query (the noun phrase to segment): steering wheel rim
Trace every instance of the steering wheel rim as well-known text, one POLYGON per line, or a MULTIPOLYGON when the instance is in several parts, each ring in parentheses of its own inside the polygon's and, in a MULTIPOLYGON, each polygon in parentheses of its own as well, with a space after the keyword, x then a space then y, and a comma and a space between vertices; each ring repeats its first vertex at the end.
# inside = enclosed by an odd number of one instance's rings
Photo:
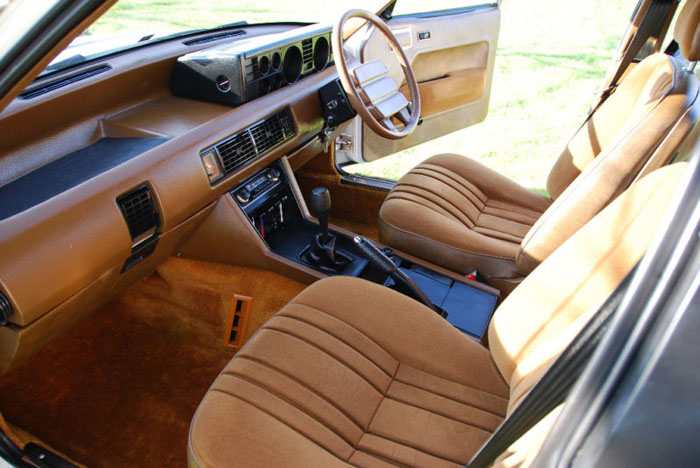
MULTIPOLYGON (((386 138, 393 139, 400 139, 409 136, 415 129, 418 123, 420 115, 420 98, 417 81, 409 62, 399 42, 384 21, 374 14, 368 11, 359 9, 351 9, 342 15, 334 26, 331 38, 335 64, 341 84, 346 93, 350 103, 367 125, 376 133, 386 138), (362 65, 350 70, 344 54, 342 33, 344 24, 351 18, 361 18, 374 25, 389 43, 401 66, 408 85, 412 108, 409 112, 407 105, 396 113, 387 116, 367 95, 358 79, 350 74, 356 72, 362 65), (405 125, 400 131, 391 121, 391 117, 396 117, 405 125), (366 104, 365 100, 371 101, 366 104)), ((400 99, 405 97, 399 91, 393 79, 386 75, 396 89, 388 98, 394 99, 393 103, 398 103, 390 109, 401 106, 400 99), (401 98, 396 97, 397 93, 401 98)))

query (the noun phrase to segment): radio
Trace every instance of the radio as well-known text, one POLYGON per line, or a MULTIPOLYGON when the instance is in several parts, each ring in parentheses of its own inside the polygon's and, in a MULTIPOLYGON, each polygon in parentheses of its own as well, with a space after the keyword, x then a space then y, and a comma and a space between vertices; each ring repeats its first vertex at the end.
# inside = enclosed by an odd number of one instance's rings
POLYGON ((258 174, 241 186, 240 186, 233 191, 233 195, 242 206, 246 206, 256 200, 265 192, 281 183, 280 178, 280 170, 274 167, 270 167, 258 174))

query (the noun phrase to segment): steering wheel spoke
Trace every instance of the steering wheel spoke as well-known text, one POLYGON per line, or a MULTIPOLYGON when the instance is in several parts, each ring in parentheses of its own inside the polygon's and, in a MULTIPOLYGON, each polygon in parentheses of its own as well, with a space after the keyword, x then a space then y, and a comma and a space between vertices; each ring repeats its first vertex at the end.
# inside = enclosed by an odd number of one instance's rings
POLYGON ((410 122, 411 117, 411 113, 408 111, 408 107, 406 107, 402 109, 394 116, 403 124, 406 125, 410 122))
POLYGON ((363 10, 350 10, 341 17, 334 27, 332 36, 333 50, 343 50, 343 26, 349 18, 361 18, 373 25, 388 41, 398 60, 409 87, 410 98, 413 105, 412 111, 408 110, 409 102, 404 95, 399 92, 399 88, 383 61, 375 60, 351 67, 350 59, 339 53, 335 59, 339 78, 351 104, 366 124, 379 135, 391 139, 403 138, 411 134, 416 127, 420 110, 420 99, 417 82, 406 56, 398 41, 389 28, 378 16, 363 10), (395 117, 404 125, 400 131, 390 118, 395 117))
POLYGON ((399 131, 392 121, 391 118, 386 118, 382 121, 382 125, 383 125, 390 131, 395 132, 399 132, 399 131))

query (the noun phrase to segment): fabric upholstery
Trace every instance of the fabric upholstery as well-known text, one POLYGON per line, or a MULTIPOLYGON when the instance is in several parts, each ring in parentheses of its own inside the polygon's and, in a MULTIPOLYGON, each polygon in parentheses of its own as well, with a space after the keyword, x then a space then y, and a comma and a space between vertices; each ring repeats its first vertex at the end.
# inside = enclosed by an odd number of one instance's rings
POLYGON ((686 0, 681 10, 678 15, 674 32, 674 37, 679 45, 681 53, 685 58, 691 61, 696 61, 700 60, 700 1, 696 0, 686 0))
POLYGON ((386 288, 354 278, 334 277, 313 284, 284 308, 257 333, 222 372, 200 406, 192 424, 190 450, 200 466, 228 466, 235 460, 243 466, 382 466, 386 463, 431 466, 456 466, 465 462, 505 417, 508 389, 485 348, 464 336, 435 313, 407 297, 386 288), (276 450, 263 450, 259 441, 264 441, 276 450))
POLYGON ((516 260, 517 272, 526 275, 583 225, 627 188, 650 160, 657 166, 666 165, 675 153, 682 138, 678 138, 670 145, 660 146, 670 133, 683 138, 697 120, 697 109, 692 114, 688 112, 698 96, 698 81, 692 74, 685 72, 681 60, 662 54, 656 54, 649 57, 633 70, 619 87, 574 136, 550 172, 548 183, 549 192, 556 200, 538 220, 522 241, 516 260))
POLYGON ((379 234, 381 242, 463 274, 477 268, 487 279, 509 278, 528 274, 575 232, 626 189, 639 174, 667 164, 676 153, 678 146, 699 118, 697 77, 685 70, 683 60, 662 54, 654 54, 635 67, 617 89, 576 133, 555 163, 548 177, 547 186, 551 199, 533 193, 468 158, 455 155, 438 155, 417 166, 401 179, 387 197, 379 213, 379 234))
POLYGON ((551 202, 548 198, 526 189, 496 172, 466 157, 454 154, 441 154, 430 158, 405 175, 387 197, 380 210, 379 231, 382 242, 464 274, 477 263, 482 273, 491 276, 513 276, 515 272, 514 260, 521 241, 532 225, 551 202))
MULTIPOLYGON (((653 234, 688 163, 679 163, 659 170, 642 179, 571 238, 528 277, 497 310, 489 328, 490 351, 466 337, 426 307, 387 288, 355 278, 335 277, 324 279, 307 288, 260 329, 217 378, 200 405, 190 428, 189 465, 206 467, 227 466, 458 466, 466 463, 537 380, 646 250, 653 234)), ((522 440, 513 445, 501 461, 528 459, 532 454, 522 440)), ((541 442, 555 418, 549 417, 524 437, 541 442)))
POLYGON ((635 184, 568 240, 528 276, 503 302, 494 316, 489 328, 489 344, 492 356, 511 389, 510 405, 516 404, 529 390, 554 357, 558 355, 601 303, 615 288, 643 255, 667 207, 674 190, 688 163, 678 163, 655 171, 635 184))

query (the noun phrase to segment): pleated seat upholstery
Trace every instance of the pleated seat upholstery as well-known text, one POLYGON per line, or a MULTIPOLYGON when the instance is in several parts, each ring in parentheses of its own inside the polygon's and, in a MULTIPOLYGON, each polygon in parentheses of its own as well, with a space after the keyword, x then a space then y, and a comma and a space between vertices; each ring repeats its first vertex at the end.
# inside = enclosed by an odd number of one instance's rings
POLYGON ((522 241, 532 226, 553 201, 549 198, 524 188, 506 177, 472 160, 456 154, 440 154, 430 158, 407 173, 385 199, 380 212, 379 227, 382 242, 455 271, 466 273, 469 268, 477 267, 486 276, 508 277, 516 275, 515 259, 522 241))
MULTIPOLYGON (((284 307, 252 337, 220 374, 202 401, 192 421, 188 450, 191 467, 361 466, 366 467, 414 466, 463 466, 520 401, 644 253, 687 164, 679 163, 659 170, 642 179, 573 236, 533 272, 497 309, 488 330, 489 349, 472 340, 422 304, 383 286, 352 277, 332 277, 315 282, 284 307)), ((511 461, 517 454, 507 454, 511 461)))
POLYGON ((430 158, 407 173, 387 196, 379 212, 379 236, 382 243, 460 273, 478 269, 488 280, 519 277, 528 274, 580 228, 626 189, 633 181, 672 160, 681 142, 700 118, 697 77, 688 68, 687 60, 700 59, 700 1, 688 0, 680 11, 674 34, 683 57, 674 57, 660 53, 650 55, 632 69, 613 93, 573 136, 553 166, 547 181, 548 197, 534 193, 465 156, 454 154, 441 154, 430 158))

